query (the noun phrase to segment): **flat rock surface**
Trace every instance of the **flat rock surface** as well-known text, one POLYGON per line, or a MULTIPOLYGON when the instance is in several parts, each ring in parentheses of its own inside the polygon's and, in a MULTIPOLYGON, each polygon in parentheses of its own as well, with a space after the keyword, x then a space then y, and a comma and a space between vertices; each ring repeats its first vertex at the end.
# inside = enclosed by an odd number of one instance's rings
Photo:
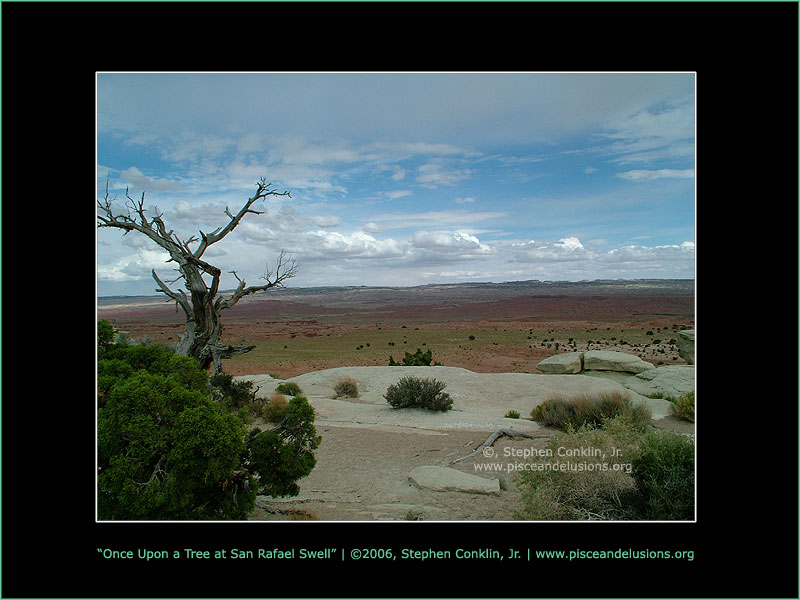
POLYGON ((451 491, 469 493, 500 495, 499 481, 495 479, 490 479, 456 470, 448 467, 432 465, 415 467, 409 474, 409 479, 416 487, 444 492, 451 491))
POLYGON ((695 371, 693 365, 676 365, 674 366, 663 366, 643 372, 625 380, 622 385, 638 394, 645 395, 659 393, 676 398, 695 390, 695 371))
POLYGON ((606 370, 639 373, 646 370, 655 368, 653 364, 643 360, 637 356, 622 352, 602 350, 592 350, 584 352, 584 369, 591 370, 606 370))
POLYGON ((555 374, 572 374, 579 373, 583 367, 583 352, 570 352, 557 354, 540 361, 536 366, 542 373, 555 374))
MULTIPOLYGON (((336 423, 341 426, 376 428, 389 431, 399 431, 411 429, 442 431, 453 429, 489 431, 509 427, 528 432, 541 429, 537 423, 526 418, 534 407, 551 396, 567 396, 624 389, 618 382, 580 374, 562 375, 520 373, 477 373, 458 367, 433 366, 429 367, 342 367, 308 373, 286 380, 296 382, 317 412, 317 423, 336 423), (447 384, 445 390, 453 399, 453 408, 445 413, 418 409, 393 409, 383 396, 389 386, 406 376, 437 379, 447 384), (358 398, 335 398, 335 382, 344 375, 357 380, 359 392, 358 398), (523 419, 508 419, 503 417, 510 409, 519 412, 523 419)), ((668 401, 649 399, 631 390, 631 400, 648 404, 656 420, 672 413, 668 401)), ((235 378, 252 381, 261 387, 257 395, 267 398, 280 382, 267 375, 250 375, 235 378)))
MULTIPOLYGON (((309 476, 299 481, 300 495, 293 498, 271 499, 262 496, 250 520, 314 519, 324 521, 373 521, 410 519, 453 521, 510 521, 522 502, 510 467, 521 459, 504 454, 506 448, 524 452, 532 447, 545 448, 548 440, 500 437, 494 445, 495 455, 490 458, 481 453, 456 463, 451 462, 476 450, 497 428, 509 428, 524 432, 555 434, 556 430, 542 427, 528 417, 531 409, 550 395, 580 394, 598 390, 626 389, 616 381, 584 375, 555 375, 512 373, 475 373, 458 367, 347 367, 309 373, 288 380, 297 382, 317 413, 315 424, 322 440, 316 453, 317 465, 309 476), (388 386, 406 375, 442 379, 454 400, 454 409, 445 413, 391 408, 382 396, 388 386), (441 466, 469 475, 506 483, 499 495, 464 491, 436 491, 415 486, 408 477, 417 467, 441 466), (344 374, 357 380, 361 394, 356 399, 334 398, 333 384, 344 374), (521 413, 521 419, 507 419, 502 416, 511 408, 521 413), (500 463, 501 470, 484 468, 500 463)), ((656 418, 652 423, 671 429, 671 404, 664 400, 649 400, 631 391, 631 397, 649 404, 656 418)), ((261 385, 258 395, 268 397, 281 381, 266 375, 239 376, 261 385)), ((693 430, 693 424, 680 423, 688 431, 693 430)), ((258 419, 253 425, 265 427, 258 419)))

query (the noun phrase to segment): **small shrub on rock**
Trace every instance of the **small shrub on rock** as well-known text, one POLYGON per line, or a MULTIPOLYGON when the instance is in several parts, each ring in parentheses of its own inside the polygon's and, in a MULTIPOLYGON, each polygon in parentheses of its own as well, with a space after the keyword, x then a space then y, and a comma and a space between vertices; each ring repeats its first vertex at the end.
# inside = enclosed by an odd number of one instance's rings
POLYGON ((338 379, 334 386, 334 389, 337 397, 343 396, 354 398, 358 396, 358 385, 356 381, 349 377, 345 376, 338 379))
POLYGON ((451 409, 453 402, 449 394, 443 391, 446 386, 444 382, 430 378, 421 379, 414 377, 403 377, 396 384, 390 385, 384 397, 393 408, 421 408, 436 411, 446 411, 451 409))
POLYGON ((276 387, 276 392, 286 395, 291 396, 298 396, 302 394, 302 391, 298 384, 294 382, 283 382, 276 387))
POLYGON ((280 422, 284 417, 288 411, 289 404, 287 398, 281 393, 276 391, 262 407, 262 418, 267 421, 272 422, 280 422))

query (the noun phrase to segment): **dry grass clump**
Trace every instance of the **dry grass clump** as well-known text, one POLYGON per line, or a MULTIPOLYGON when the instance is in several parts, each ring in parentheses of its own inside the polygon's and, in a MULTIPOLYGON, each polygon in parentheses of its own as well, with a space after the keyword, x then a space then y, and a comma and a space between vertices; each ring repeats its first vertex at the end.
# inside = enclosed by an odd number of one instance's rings
POLYGON ((284 417, 288 411, 289 405, 287 398, 279 392, 274 392, 270 397, 267 402, 262 405, 262 417, 265 421, 276 422, 280 422, 284 417))
POLYGON ((695 418, 695 411, 694 392, 690 392, 682 396, 673 403, 673 411, 676 416, 687 421, 694 422, 695 418))
POLYGON ((306 509, 290 509, 292 510, 286 511, 289 515, 290 520, 301 521, 316 521, 320 519, 317 514, 310 510, 306 509))
POLYGON ((628 419, 621 417, 609 421, 609 431, 595 429, 585 426, 571 433, 565 433, 549 443, 550 456, 518 474, 517 480, 523 492, 523 509, 515 516, 528 520, 626 520, 636 518, 634 507, 637 496, 637 488, 630 462, 636 451, 638 435, 628 419))
POLYGON ((515 513, 516 518, 531 520, 691 520, 694 512, 694 443, 692 437, 669 431, 637 429, 629 417, 621 416, 606 420, 602 429, 585 426, 570 432, 560 433, 548 446, 549 453, 525 465, 514 479, 522 493, 523 508, 515 513))
POLYGON ((587 394, 567 398, 559 396, 549 397, 531 411, 531 417, 542 425, 557 427, 566 431, 573 431, 583 426, 596 427, 602 427, 607 420, 620 416, 628 418, 635 427, 641 429, 647 426, 651 417, 651 411, 648 406, 640 404, 634 404, 627 393, 615 390, 615 391, 587 394))
POLYGON ((347 376, 343 376, 338 379, 334 386, 334 390, 336 394, 336 397, 347 397, 356 398, 358 395, 358 385, 357 381, 347 376))

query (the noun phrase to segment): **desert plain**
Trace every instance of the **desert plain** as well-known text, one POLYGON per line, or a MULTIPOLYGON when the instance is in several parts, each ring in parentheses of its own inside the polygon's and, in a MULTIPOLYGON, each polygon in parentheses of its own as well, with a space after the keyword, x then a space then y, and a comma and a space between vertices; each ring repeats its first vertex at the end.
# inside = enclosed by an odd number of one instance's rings
MULTIPOLYGON (((437 285, 399 288, 378 287, 285 288, 245 298, 223 316, 223 342, 256 347, 248 353, 223 362, 227 373, 255 381, 261 395, 268 396, 283 379, 297 382, 316 410, 316 427, 322 438, 314 471, 300 482, 300 495, 293 498, 260 498, 249 520, 369 521, 430 520, 512 520, 521 500, 508 460, 500 471, 487 472, 489 462, 484 452, 458 461, 476 449, 499 427, 543 436, 535 439, 502 437, 491 447, 498 458, 545 446, 552 432, 530 419, 529 411, 548 394, 578 390, 586 375, 541 375, 536 366, 543 359, 564 351, 611 350, 635 355, 657 366, 686 365, 675 344, 679 330, 695 328, 695 293, 693 280, 613 280, 584 282, 527 282, 437 285), (381 398, 388 383, 410 373, 443 380, 454 399, 453 410, 441 414, 414 409, 394 410, 381 398), (494 494, 429 489, 415 484, 408 476, 416 467, 437 465, 501 482, 501 492, 494 494), (441 367, 387 367, 390 355, 397 361, 419 349, 430 352, 441 367), (334 379, 345 374, 359 382, 359 397, 351 399, 334 398, 334 379), (518 410, 520 419, 504 418, 508 410, 518 410)), ((169 345, 178 341, 184 327, 183 315, 161 296, 98 298, 98 315, 133 339, 169 345)), ((663 413, 663 401, 656 401, 652 426, 692 433, 694 425, 663 413)), ((601 385, 617 386, 612 376, 601 385)), ((250 426, 264 426, 257 417, 250 426)))

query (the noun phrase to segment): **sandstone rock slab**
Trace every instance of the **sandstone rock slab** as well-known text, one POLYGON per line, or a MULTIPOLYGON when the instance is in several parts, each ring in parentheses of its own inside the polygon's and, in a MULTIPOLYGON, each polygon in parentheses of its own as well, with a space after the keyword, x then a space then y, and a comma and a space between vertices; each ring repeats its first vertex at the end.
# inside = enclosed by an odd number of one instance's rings
POLYGON ((682 330, 678 332, 679 336, 676 340, 679 356, 685 360, 690 365, 694 365, 694 354, 695 330, 682 330))
POLYGON ((676 398, 695 390, 695 371, 693 365, 673 365, 671 366, 663 366, 641 372, 625 380, 621 385, 643 396, 659 393, 676 398))
POLYGON ((498 479, 489 479, 463 472, 447 467, 431 465, 415 467, 409 474, 409 481, 418 488, 436 491, 451 491, 477 494, 500 495, 500 485, 498 479))
POLYGON ((569 352, 554 355, 539 362, 535 367, 543 373, 552 374, 573 374, 581 372, 583 365, 584 352, 569 352))
POLYGON ((634 373, 640 373, 649 369, 655 369, 655 365, 643 360, 637 356, 621 352, 602 350, 591 350, 584 353, 584 369, 589 370, 599 370, 618 371, 634 373))

